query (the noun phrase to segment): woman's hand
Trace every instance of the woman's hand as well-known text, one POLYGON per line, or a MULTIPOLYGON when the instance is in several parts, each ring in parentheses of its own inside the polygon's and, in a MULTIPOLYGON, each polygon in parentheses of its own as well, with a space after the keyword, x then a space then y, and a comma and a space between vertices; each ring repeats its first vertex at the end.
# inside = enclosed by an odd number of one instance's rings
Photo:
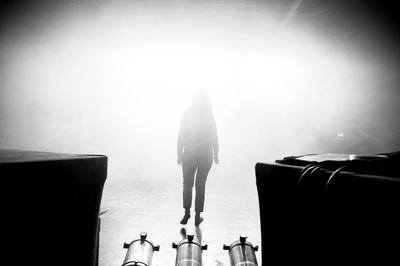
POLYGON ((214 160, 215 164, 219 164, 219 160, 218 155, 214 155, 214 160))
POLYGON ((177 163, 179 165, 183 164, 182 163, 182 156, 178 156, 177 163))

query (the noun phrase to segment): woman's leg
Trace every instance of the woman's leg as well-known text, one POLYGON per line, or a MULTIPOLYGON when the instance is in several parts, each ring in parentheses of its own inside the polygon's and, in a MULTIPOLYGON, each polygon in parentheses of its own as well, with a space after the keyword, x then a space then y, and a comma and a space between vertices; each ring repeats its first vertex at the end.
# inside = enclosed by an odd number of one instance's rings
POLYGON ((205 156, 201 158, 200 159, 198 165, 196 177, 196 192, 195 203, 196 219, 195 224, 197 225, 201 223, 202 219, 200 216, 200 213, 203 212, 204 208, 205 196, 205 187, 208 174, 212 165, 212 156, 205 156))
POLYGON ((192 203, 192 189, 193 187, 195 174, 197 165, 196 166, 196 162, 193 157, 188 155, 184 155, 182 162, 183 182, 183 207, 185 210, 185 214, 181 221, 181 224, 186 224, 188 220, 190 217, 190 210, 192 203))

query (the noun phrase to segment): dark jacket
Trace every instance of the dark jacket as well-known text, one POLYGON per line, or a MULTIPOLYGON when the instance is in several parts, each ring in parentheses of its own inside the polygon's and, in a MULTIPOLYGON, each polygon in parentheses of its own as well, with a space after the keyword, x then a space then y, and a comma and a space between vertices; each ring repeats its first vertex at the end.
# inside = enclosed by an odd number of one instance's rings
POLYGON ((215 119, 211 112, 202 110, 198 110, 193 107, 185 111, 182 118, 180 126, 178 139, 177 144, 177 150, 178 156, 182 156, 185 153, 204 155, 218 155, 219 147, 218 138, 215 119))

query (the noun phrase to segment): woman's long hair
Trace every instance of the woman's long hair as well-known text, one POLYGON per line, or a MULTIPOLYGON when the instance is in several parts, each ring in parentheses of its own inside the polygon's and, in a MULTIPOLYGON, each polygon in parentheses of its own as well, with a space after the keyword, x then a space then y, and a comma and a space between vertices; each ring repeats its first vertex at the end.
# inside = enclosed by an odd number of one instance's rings
POLYGON ((194 95, 192 101, 192 107, 193 109, 205 112, 211 112, 212 108, 211 100, 209 96, 205 90, 198 90, 194 95))

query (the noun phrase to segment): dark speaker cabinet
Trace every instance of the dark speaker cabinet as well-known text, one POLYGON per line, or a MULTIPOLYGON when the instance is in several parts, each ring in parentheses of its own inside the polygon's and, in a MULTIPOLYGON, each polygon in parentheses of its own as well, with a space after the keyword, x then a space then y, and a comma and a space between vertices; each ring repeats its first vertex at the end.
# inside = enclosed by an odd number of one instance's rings
POLYGON ((99 233, 100 227, 99 212, 104 184, 107 176, 107 157, 100 155, 82 155, 10 150, 0 150, 1 202, 1 220, 2 260, 21 265, 27 264, 44 265, 77 265, 94 266, 98 264, 99 233))
POLYGON ((400 220, 399 216, 400 196, 400 179, 398 167, 398 160, 389 164, 382 164, 392 169, 377 169, 370 174, 368 169, 358 169, 362 171, 345 171, 339 172, 327 187, 327 182, 332 175, 334 171, 328 169, 322 170, 316 175, 307 176, 299 183, 301 172, 306 166, 279 162, 256 164, 256 176, 261 218, 262 250, 262 257, 263 265, 289 265, 295 263, 299 265, 325 265, 332 264, 341 265, 349 263, 356 265, 376 263, 376 265, 400 265, 400 220))

